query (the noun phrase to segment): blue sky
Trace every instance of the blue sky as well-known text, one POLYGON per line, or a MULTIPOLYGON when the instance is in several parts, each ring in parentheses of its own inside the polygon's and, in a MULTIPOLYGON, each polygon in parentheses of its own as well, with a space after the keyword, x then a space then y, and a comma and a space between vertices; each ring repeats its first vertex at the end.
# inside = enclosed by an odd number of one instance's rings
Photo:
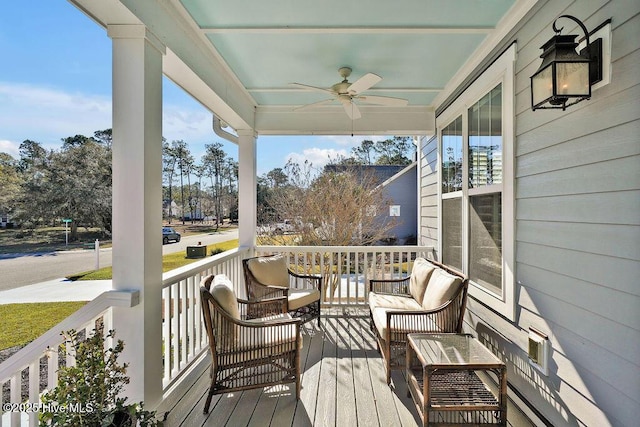
MULTIPOLYGON (((79 134, 90 136, 96 131, 111 128, 111 42, 105 31, 65 0, 3 1, 3 12, 0 16, 0 152, 6 152, 17 158, 19 144, 27 138, 39 142, 46 148, 58 148, 62 138, 79 134)), ((180 139, 186 141, 197 160, 201 156, 207 143, 222 142, 227 154, 237 159, 237 147, 214 135, 211 126, 211 113, 170 81, 165 78, 163 88, 163 135, 169 141, 180 139)), ((360 144, 364 137, 336 136, 332 137, 308 136, 269 137, 258 137, 258 174, 261 175, 277 167, 283 167, 289 158, 300 161, 307 159, 317 166, 323 166, 329 156, 348 155, 352 147, 360 144)))

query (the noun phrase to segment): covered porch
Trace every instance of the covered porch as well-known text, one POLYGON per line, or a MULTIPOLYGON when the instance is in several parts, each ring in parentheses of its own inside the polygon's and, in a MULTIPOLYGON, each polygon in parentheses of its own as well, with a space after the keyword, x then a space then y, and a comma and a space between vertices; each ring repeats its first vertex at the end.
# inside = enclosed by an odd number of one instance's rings
MULTIPOLYGON (((432 247, 289 247, 259 246, 253 251, 240 249, 226 252, 165 274, 163 278, 161 320, 162 350, 153 356, 161 366, 161 397, 153 408, 165 426, 286 426, 329 426, 422 425, 412 399, 407 396, 407 383, 403 370, 392 370, 391 385, 386 384, 385 368, 370 326, 365 284, 372 277, 403 277, 406 273, 406 261, 430 254, 432 247), (322 297, 321 326, 314 319, 302 327, 303 348, 301 355, 301 398, 296 401, 294 384, 253 389, 214 396, 209 413, 203 414, 204 403, 210 383, 209 371, 211 362, 198 292, 201 279, 210 274, 223 274, 232 279, 237 296, 245 296, 242 260, 251 254, 285 253, 292 265, 303 266, 310 270, 326 269, 333 272, 328 281, 334 284, 322 297), (312 262, 319 259, 342 260, 336 264, 319 265, 312 262)), ((40 393, 55 386, 58 368, 73 362, 61 347, 60 330, 76 329, 90 334, 100 322, 107 329, 117 327, 116 310, 137 305, 138 292, 109 291, 88 304, 56 327, 30 344, 2 365, 3 399, 9 391, 9 400, 2 403, 38 402, 40 393)), ((22 411, 3 414, 2 426, 38 425, 36 412, 22 411)), ((508 425, 520 427, 534 425, 520 408, 509 399, 508 408, 508 425)), ((494 391, 497 386, 488 376, 485 381, 494 391)), ((479 337, 485 345, 491 346, 490 337, 479 337)), ((129 369, 130 378, 135 379, 136 373, 129 369)))
MULTIPOLYGON (((464 327, 508 365, 509 396, 518 403, 507 412, 511 425, 523 426, 519 410, 539 425, 632 425, 640 416, 638 397, 640 325, 638 314, 639 230, 638 80, 640 11, 638 2, 551 0, 422 1, 323 2, 166 0, 69 0, 105 30, 113 46, 113 288, 1 365, 2 402, 38 402, 42 381, 55 385, 60 329, 93 330, 97 318, 126 342, 122 358, 130 364, 127 397, 168 415, 167 425, 387 425, 416 425, 415 412, 406 398, 402 375, 394 373, 392 387, 385 388, 381 364, 363 310, 371 272, 403 276, 400 260, 424 256, 490 272, 488 280, 472 280, 464 327), (256 241, 257 143, 261 135, 401 135, 418 137, 418 237, 416 247, 263 247, 256 241), (323 298, 323 327, 305 326, 302 400, 295 404, 287 387, 219 396, 208 418, 200 411, 207 381, 206 342, 197 295, 202 276, 223 273, 233 281, 237 295, 243 296, 242 258, 275 251, 289 254, 290 261, 314 269, 312 253, 323 252, 336 259, 333 287, 323 298), (161 267, 162 181, 162 79, 165 75, 211 111, 213 131, 237 144, 239 167, 239 248, 163 275, 161 267), (540 64, 540 48, 552 35, 555 19, 566 14, 579 17, 603 39, 606 77, 594 87, 590 100, 565 110, 531 111, 531 78, 540 64), (342 67, 353 69, 352 83, 371 72, 383 78, 359 94, 330 92, 342 67), (531 330, 546 342, 546 366, 533 366, 527 352, 531 330), (500 139, 472 150, 470 139, 485 137, 500 139), (368 105, 365 96, 388 105, 368 105)), ((37 424, 37 413, 3 414, 3 425, 37 424)), ((581 31, 573 22, 569 32, 581 31)))

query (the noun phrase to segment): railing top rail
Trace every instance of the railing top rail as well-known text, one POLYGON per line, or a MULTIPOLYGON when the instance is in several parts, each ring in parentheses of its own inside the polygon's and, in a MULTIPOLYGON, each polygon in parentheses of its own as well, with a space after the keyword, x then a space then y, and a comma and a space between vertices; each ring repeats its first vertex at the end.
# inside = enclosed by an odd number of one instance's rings
POLYGON ((236 248, 203 259, 189 264, 185 266, 172 270, 163 274, 162 287, 165 288, 181 280, 189 278, 211 266, 242 256, 244 253, 248 253, 249 248, 236 248))
POLYGON ((414 245, 392 246, 291 246, 269 245, 257 245, 255 250, 262 251, 266 251, 281 252, 285 251, 298 252, 319 252, 323 251, 330 252, 358 252, 362 253, 385 252, 430 252, 434 250, 433 246, 418 246, 414 245))
POLYGON ((108 309, 115 306, 128 307, 133 307, 139 303, 140 294, 139 291, 119 291, 112 290, 103 293, 82 307, 70 316, 63 320, 44 334, 37 338, 19 351, 0 364, 0 384, 11 378, 14 374, 26 368, 34 360, 39 359, 47 349, 59 345, 61 341, 60 332, 72 329, 78 329, 92 320, 108 309))

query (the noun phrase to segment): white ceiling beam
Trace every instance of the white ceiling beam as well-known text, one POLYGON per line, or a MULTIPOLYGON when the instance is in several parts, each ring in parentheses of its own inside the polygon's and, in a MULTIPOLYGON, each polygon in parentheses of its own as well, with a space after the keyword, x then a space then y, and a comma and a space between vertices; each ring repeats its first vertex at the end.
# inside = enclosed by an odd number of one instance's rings
POLYGON ((492 26, 445 27, 427 26, 402 27, 388 26, 357 26, 353 27, 335 26, 310 27, 280 26, 264 27, 250 26, 237 26, 233 27, 200 27, 205 34, 302 34, 489 34, 496 28, 492 26))
MULTIPOLYGON (((439 93, 444 88, 371 88, 366 90, 366 93, 391 93, 396 92, 419 93, 439 93)), ((298 93, 302 92, 309 93, 318 93, 312 89, 296 88, 247 88, 247 91, 251 93, 298 93)))
POLYGON ((274 107, 256 107, 256 131, 261 135, 407 135, 432 135, 435 131, 435 116, 433 108, 420 106, 394 107, 374 107, 361 105, 362 118, 350 121, 342 106, 323 106, 301 111, 294 111, 289 107, 282 106, 274 107))

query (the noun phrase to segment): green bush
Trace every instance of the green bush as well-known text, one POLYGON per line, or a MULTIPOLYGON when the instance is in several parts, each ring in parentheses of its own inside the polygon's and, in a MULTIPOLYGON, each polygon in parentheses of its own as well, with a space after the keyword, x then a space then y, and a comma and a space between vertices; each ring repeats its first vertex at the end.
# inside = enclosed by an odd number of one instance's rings
POLYGON ((159 426, 158 422, 155 418, 155 412, 144 410, 142 403, 126 404, 127 398, 119 397, 125 385, 129 383, 129 378, 126 374, 127 364, 119 365, 117 359, 124 348, 123 340, 118 340, 115 347, 105 349, 105 341, 115 337, 115 332, 110 330, 106 337, 100 328, 82 342, 74 329, 61 334, 66 338, 64 347, 66 351, 75 357, 75 366, 61 367, 58 372, 58 383, 56 387, 42 396, 43 410, 39 415, 40 425, 63 426, 95 426, 106 427, 159 426))

